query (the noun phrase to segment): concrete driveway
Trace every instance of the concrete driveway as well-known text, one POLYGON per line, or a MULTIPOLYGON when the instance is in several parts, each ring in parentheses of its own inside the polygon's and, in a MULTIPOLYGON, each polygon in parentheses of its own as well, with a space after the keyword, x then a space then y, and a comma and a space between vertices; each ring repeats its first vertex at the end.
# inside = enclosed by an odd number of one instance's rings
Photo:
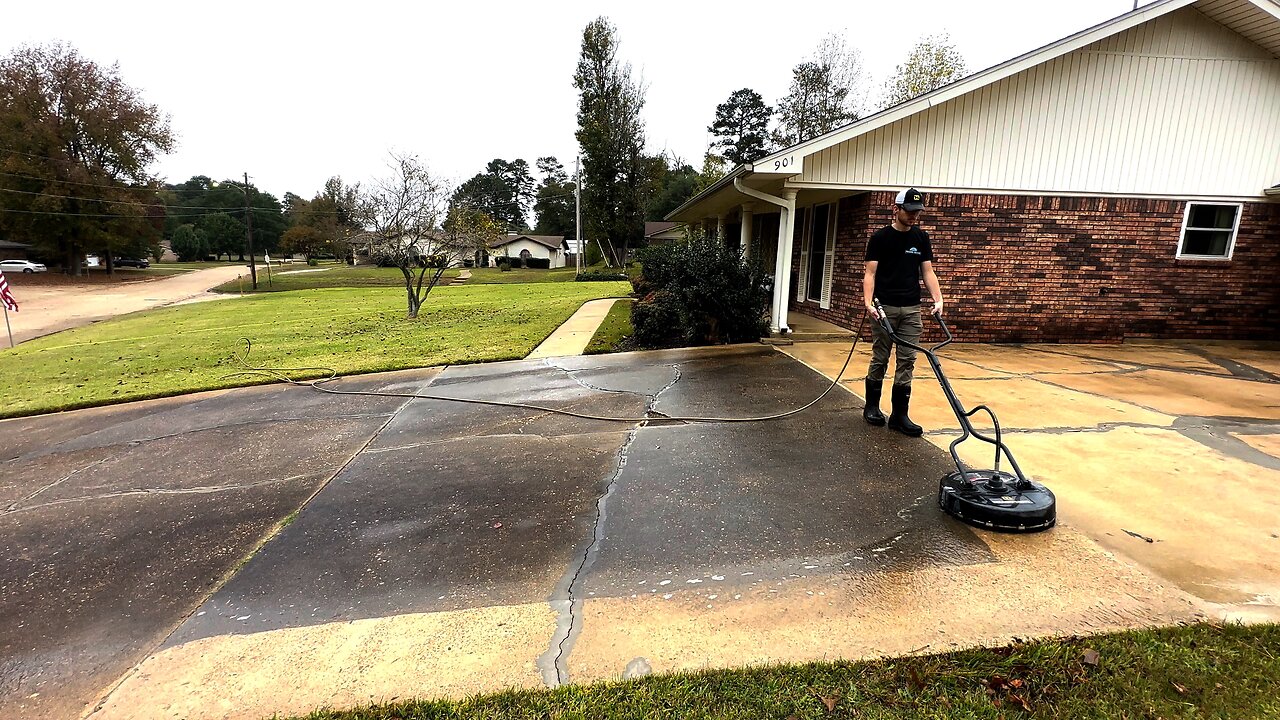
MULTIPOLYGON (((10 284, 20 307, 19 312, 8 314, 15 342, 21 342, 71 328, 83 326, 119 315, 166 305, 205 299, 217 299, 239 297, 234 295, 212 295, 208 290, 248 274, 248 266, 234 265, 194 271, 177 275, 133 282, 42 285, 21 277, 10 284)), ((135 272, 126 269, 118 272, 125 273, 135 272)), ((0 343, 8 339, 0 336, 0 343)))
MULTIPOLYGON (((836 391, 806 413, 771 422, 746 424, 610 423, 516 409, 397 398, 335 397, 300 388, 263 387, 1 422, 0 619, 8 629, 0 649, 0 714, 21 717, 71 716, 88 707, 95 718, 253 718, 408 697, 448 695, 614 678, 635 667, 664 672, 705 667, 929 651, 1036 636, 1092 632, 1209 617, 1215 608, 1190 592, 1093 541, 1076 523, 1074 488, 1059 487, 1067 521, 1051 532, 1028 536, 987 535, 951 521, 934 507, 937 479, 949 466, 936 446, 865 426, 856 397, 836 391)), ((818 395, 830 381, 792 357, 763 346, 524 361, 366 376, 343 385, 540 404, 600 415, 764 415, 791 408, 818 395)))

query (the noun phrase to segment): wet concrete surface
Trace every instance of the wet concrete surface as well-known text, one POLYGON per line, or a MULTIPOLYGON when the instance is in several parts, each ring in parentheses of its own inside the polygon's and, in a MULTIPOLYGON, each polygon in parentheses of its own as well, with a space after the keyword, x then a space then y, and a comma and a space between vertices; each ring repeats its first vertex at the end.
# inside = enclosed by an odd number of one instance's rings
POLYGON ((861 423, 859 400, 838 388, 806 413, 765 423, 708 424, 679 421, 678 416, 757 416, 791 409, 823 392, 830 380, 768 346, 741 346, 464 366, 343 380, 338 386, 514 402, 634 419, 612 423, 533 410, 404 398, 335 397, 300 388, 260 387, 156 403, 154 414, 133 406, 98 411, 47 449, 32 438, 58 418, 17 421, 0 480, 4 501, 21 507, 0 517, 0 539, 27 565, 0 565, 6 590, 39 564, 62 573, 59 587, 83 591, 73 598, 32 585, 0 601, 0 618, 24 628, 18 642, 6 645, 0 707, 36 718, 79 707, 112 686, 92 718, 258 717, 409 696, 429 697, 611 677, 638 656, 652 657, 655 670, 866 655, 1062 632, 1086 632, 1194 618, 1196 605, 1067 529, 1012 540, 973 531, 941 515, 932 502, 937 480, 951 465, 929 439, 910 439, 861 423), (50 665, 43 655, 96 643, 102 663, 50 665), (58 515, 64 547, 44 530, 18 522, 40 511, 58 515), (129 636, 103 640, 94 630, 123 622, 136 621, 129 636), (33 610, 43 604, 57 607, 48 620, 33 610), (92 627, 71 626, 80 614, 92 627))
MULTIPOLYGON (((934 453, 923 459, 895 438, 879 445, 868 441, 865 426, 851 424, 853 400, 843 392, 831 395, 813 411, 767 424, 656 423, 644 428, 522 409, 422 400, 413 401, 291 524, 168 641, 168 647, 207 637, 404 614, 534 602, 546 598, 566 574, 580 575, 574 593, 630 593, 633 582, 672 571, 703 574, 721 568, 790 567, 803 556, 834 556, 899 540, 908 530, 943 534, 949 547, 965 547, 949 557, 984 558, 983 544, 959 526, 904 519, 897 514, 932 492, 945 467, 934 453), (596 499, 603 496, 609 517, 601 524, 596 499), (605 526, 605 541, 594 543, 594 527, 605 526), (591 567, 582 568, 588 546, 591 567)), ((670 355, 548 360, 450 368, 434 378, 421 394, 523 402, 593 415, 641 418, 648 406, 661 416, 747 416, 794 408, 797 398, 815 398, 827 384, 819 375, 766 347, 670 355)))
POLYGON ((402 401, 374 398, 341 402, 295 389, 277 387, 204 394, 123 406, 4 421, 0 433, 0 588, 0 714, 6 717, 74 717, 131 666, 145 657, 182 619, 283 518, 294 511, 369 439, 402 401))

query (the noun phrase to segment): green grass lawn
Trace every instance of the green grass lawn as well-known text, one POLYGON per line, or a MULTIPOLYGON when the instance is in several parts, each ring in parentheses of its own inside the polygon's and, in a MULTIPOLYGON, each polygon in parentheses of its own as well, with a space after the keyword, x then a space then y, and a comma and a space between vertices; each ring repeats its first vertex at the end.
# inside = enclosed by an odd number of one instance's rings
POLYGON ((538 691, 512 691, 457 701, 411 702, 346 711, 319 711, 310 720, 404 720, 482 718, 652 718, 779 719, 856 718, 860 720, 982 718, 1129 718, 1133 719, 1216 718, 1235 720, 1280 717, 1280 625, 1226 626, 1200 625, 1093 637, 866 662, 842 662, 709 671, 538 691))
MULTIPOLYGON (((258 271, 259 287, 258 292, 274 292, 321 288, 348 287, 403 287, 403 276, 399 268, 381 268, 374 266, 349 266, 339 263, 322 263, 316 267, 309 267, 304 263, 289 265, 273 265, 270 283, 264 268, 258 271)), ((572 267, 555 269, 516 269, 504 272, 496 268, 480 268, 470 269, 472 276, 467 285, 492 284, 518 284, 574 281, 576 271, 572 267)), ((218 292, 237 293, 241 292, 241 283, 230 282, 214 289, 218 292)), ((446 271, 441 283, 446 283, 456 277, 462 269, 452 268, 446 271)))
POLYGON ((444 286, 433 291, 417 320, 407 320, 403 288, 337 288, 251 296, 147 311, 29 341, 0 354, 0 394, 5 398, 1 418, 267 382, 265 378, 249 376, 224 377, 240 368, 231 358, 243 349, 242 336, 253 340, 252 364, 284 367, 325 366, 344 374, 522 358, 589 299, 626 295, 631 289, 628 283, 567 283, 444 286))
POLYGON ((630 341, 631 337, 634 333, 630 317, 631 301, 623 299, 615 302, 584 351, 584 355, 600 354, 618 352, 634 349, 630 341))

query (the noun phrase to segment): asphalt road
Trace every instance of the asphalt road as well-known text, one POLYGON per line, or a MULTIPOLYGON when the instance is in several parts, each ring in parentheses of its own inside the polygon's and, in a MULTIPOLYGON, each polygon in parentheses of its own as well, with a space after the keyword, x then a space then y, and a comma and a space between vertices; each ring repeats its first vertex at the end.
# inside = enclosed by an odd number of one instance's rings
MULTIPOLYGON (((191 300, 205 295, 207 290, 247 274, 249 267, 236 265, 210 268, 152 280, 111 284, 93 283, 62 285, 26 284, 24 277, 10 283, 20 311, 8 314, 14 340, 19 343, 63 330, 86 325, 123 314, 191 300)), ((120 273, 136 272, 124 269, 120 273)))

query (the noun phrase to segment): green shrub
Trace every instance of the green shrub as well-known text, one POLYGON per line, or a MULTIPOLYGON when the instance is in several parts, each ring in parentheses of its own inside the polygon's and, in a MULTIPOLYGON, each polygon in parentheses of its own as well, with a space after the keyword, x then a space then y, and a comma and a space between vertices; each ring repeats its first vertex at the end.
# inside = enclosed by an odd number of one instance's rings
POLYGON ((505 262, 506 258, 502 258, 498 260, 497 265, 500 271, 504 272, 508 272, 511 270, 511 266, 509 262, 505 262))
POLYGON ((307 259, 307 265, 313 267, 318 266, 318 260, 313 257, 307 259))
POLYGON ((753 261, 744 259, 740 251, 704 237, 694 237, 688 242, 659 245, 640 251, 641 273, 631 281, 639 299, 632 305, 632 319, 637 343, 642 347, 655 348, 755 341, 768 331, 766 312, 770 299, 760 267, 753 261))
POLYGON ((525 266, 530 269, 550 269, 550 258, 544 258, 532 257, 525 260, 525 266))
POLYGON ((625 281, 630 278, 626 273, 616 272, 592 271, 585 271, 576 275, 575 280, 581 282, 612 281, 625 281))

